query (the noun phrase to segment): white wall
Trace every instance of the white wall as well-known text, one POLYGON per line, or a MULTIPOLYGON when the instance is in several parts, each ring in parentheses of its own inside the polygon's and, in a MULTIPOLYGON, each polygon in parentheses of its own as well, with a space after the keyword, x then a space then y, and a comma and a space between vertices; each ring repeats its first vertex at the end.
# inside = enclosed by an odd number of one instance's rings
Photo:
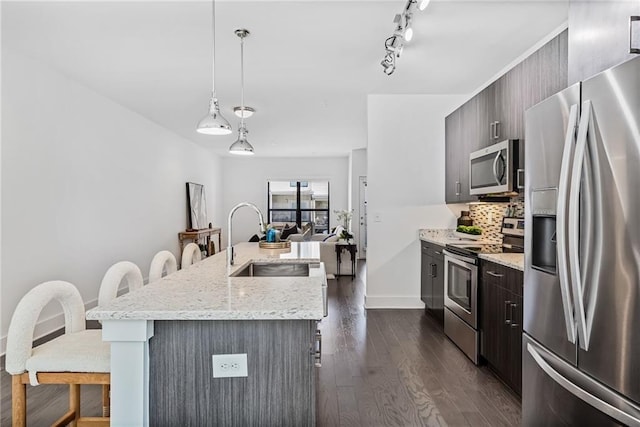
MULTIPOLYGON (((101 279, 109 266, 120 260, 129 260, 140 266, 146 278, 152 257, 158 250, 167 249, 178 255, 177 233, 187 226, 185 181, 204 183, 210 220, 217 223, 221 216, 221 165, 218 157, 43 65, 21 56, 3 46, 2 57, 2 265, 1 287, 2 311, 2 352, 10 319, 17 302, 29 289, 43 281, 58 279, 70 281, 78 287, 86 304, 91 306, 95 304, 101 279)), ((43 313, 35 335, 47 333, 62 325, 59 307, 50 306, 43 313)))
POLYGON ((366 308, 420 308, 424 306, 420 299, 420 252, 418 234, 419 228, 453 228, 457 216, 444 202, 445 155, 444 146, 444 118, 468 98, 463 95, 369 95, 368 100, 368 214, 367 287, 365 301, 366 308))
MULTIPOLYGON (((355 241, 360 242, 359 230, 360 218, 364 213, 360 211, 360 177, 367 177, 367 149, 352 150, 350 154, 349 175, 350 179, 349 198, 349 209, 353 209, 353 217, 351 223, 351 229, 353 232, 355 241)), ((366 251, 359 247, 358 254, 358 258, 366 258, 366 251)))
MULTIPOLYGON (((232 207, 241 202, 249 202, 255 204, 263 213, 267 222, 267 182, 271 180, 327 180, 330 184, 330 216, 331 226, 337 225, 333 211, 339 209, 347 209, 348 205, 347 195, 348 189, 348 157, 319 158, 224 158, 222 162, 224 191, 223 203, 224 221, 218 224, 226 230, 227 224, 227 216, 232 207)), ((237 211, 233 220, 233 239, 234 243, 246 241, 254 234, 259 234, 257 215, 250 209, 244 208, 237 211)))

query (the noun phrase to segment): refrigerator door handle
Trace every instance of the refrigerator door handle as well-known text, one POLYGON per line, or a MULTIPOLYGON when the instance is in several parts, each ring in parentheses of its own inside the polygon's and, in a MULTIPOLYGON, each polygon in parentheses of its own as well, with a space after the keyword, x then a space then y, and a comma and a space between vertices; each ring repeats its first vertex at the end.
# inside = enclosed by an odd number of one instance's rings
POLYGON ((572 382, 553 368, 535 348, 531 343, 527 343, 527 350, 539 367, 552 379, 558 384, 576 397, 581 400, 625 425, 634 426, 640 426, 640 419, 629 414, 595 396, 572 382))
POLYGON ((569 118, 562 157, 557 204, 556 208, 557 214, 557 227, 555 236, 558 250, 558 272, 563 310, 568 341, 575 344, 576 340, 575 323, 573 305, 571 300, 569 270, 567 263, 567 244, 566 240, 567 236, 566 226, 568 221, 567 216, 567 199, 570 183, 570 172, 572 165, 577 122, 578 120, 578 104, 573 104, 570 109, 569 118))
POLYGON ((569 257, 569 264, 575 311, 577 318, 578 335, 580 342, 580 346, 583 350, 588 351, 590 335, 586 321, 586 313, 584 303, 584 289, 581 276, 579 252, 580 248, 580 195, 581 179, 585 158, 589 126, 592 119, 592 110, 591 101, 587 100, 582 105, 582 114, 579 126, 571 177, 569 196, 569 213, 568 217, 569 227, 568 237, 569 257))

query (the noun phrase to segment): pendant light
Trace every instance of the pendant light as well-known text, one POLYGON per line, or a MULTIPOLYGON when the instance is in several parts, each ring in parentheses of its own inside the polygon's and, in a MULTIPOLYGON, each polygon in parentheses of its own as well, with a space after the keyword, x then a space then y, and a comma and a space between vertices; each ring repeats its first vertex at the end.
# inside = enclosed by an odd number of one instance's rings
POLYGON ((213 0, 212 3, 212 91, 208 114, 198 123, 197 132, 210 135, 229 135, 232 131, 229 122, 221 115, 215 88, 215 0, 213 0))
MULTIPOLYGON (((241 121, 238 132, 238 139, 229 147, 229 153, 239 155, 254 155, 254 150, 250 143, 248 142, 247 137, 248 132, 244 122, 245 117, 244 113, 241 117, 241 121)), ((250 34, 248 30, 244 29, 239 29, 234 32, 240 39, 241 67, 241 110, 245 109, 244 100, 244 61, 243 57, 244 43, 244 38, 250 34)))

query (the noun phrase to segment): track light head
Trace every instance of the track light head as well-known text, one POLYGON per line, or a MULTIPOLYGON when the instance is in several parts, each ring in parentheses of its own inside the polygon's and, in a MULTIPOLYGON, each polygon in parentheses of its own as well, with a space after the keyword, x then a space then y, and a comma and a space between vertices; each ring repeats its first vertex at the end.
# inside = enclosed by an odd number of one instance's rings
POLYGON ((392 53, 387 53, 384 58, 381 62, 381 64, 383 67, 383 72, 387 75, 391 75, 395 70, 395 55, 392 53))
POLYGON ((405 41, 409 42, 412 40, 413 34, 413 29, 411 23, 412 19, 412 15, 409 13, 405 15, 404 35, 403 37, 405 41))
POLYGON ((386 51, 390 53, 395 54, 396 57, 400 57, 403 50, 402 36, 395 35, 388 38, 385 42, 385 47, 386 51))
POLYGON ((426 9, 430 2, 430 0, 420 0, 418 5, 418 9, 421 11, 423 11, 426 9))

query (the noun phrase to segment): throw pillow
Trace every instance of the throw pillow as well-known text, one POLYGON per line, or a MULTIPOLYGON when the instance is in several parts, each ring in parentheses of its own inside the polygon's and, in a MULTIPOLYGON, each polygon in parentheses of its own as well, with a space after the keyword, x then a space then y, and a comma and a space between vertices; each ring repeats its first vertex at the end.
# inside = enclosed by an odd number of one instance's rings
POLYGON ((286 227, 282 230, 280 238, 281 240, 285 240, 288 239, 289 236, 293 234, 298 234, 298 230, 296 226, 295 225, 290 228, 286 228, 286 227))
POLYGON ((338 237, 336 234, 330 234, 322 241, 325 242, 337 242, 339 238, 338 237))

